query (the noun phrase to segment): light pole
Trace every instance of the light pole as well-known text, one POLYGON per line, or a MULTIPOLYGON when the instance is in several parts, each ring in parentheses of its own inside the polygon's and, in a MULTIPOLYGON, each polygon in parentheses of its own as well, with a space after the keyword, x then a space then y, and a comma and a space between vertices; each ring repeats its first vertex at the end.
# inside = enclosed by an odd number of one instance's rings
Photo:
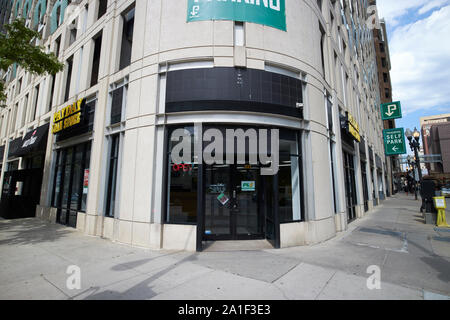
MULTIPOLYGON (((422 173, 419 154, 420 144, 419 142, 420 138, 420 133, 417 129, 416 127, 413 132, 409 129, 408 128, 405 132, 406 137, 408 138, 411 150, 414 152, 415 160, 415 164, 417 168, 418 174, 419 183, 423 182, 422 181, 422 173)), ((421 197, 422 201, 421 212, 424 207, 424 202, 421 188, 420 191, 421 197)), ((416 200, 417 198, 417 192, 416 194, 416 200)), ((416 181, 416 185, 417 187, 417 183, 416 181)), ((415 176, 414 179, 415 181, 415 176)))

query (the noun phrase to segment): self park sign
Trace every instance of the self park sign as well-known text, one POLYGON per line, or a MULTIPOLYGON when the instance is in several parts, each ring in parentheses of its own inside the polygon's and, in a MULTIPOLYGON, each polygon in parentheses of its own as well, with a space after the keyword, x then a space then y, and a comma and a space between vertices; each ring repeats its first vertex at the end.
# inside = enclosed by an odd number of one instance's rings
POLYGON ((384 104, 381 105, 381 110, 382 120, 389 120, 402 118, 401 105, 400 101, 396 101, 398 102, 392 102, 384 104))
POLYGON ((235 21, 250 22, 268 26, 285 31, 286 29, 285 0, 188 0, 188 9, 187 22, 211 20, 230 20, 235 21))
POLYGON ((404 128, 396 128, 394 129, 389 129, 383 130, 384 141, 385 149, 386 156, 391 156, 395 155, 406 154, 406 146, 404 128))

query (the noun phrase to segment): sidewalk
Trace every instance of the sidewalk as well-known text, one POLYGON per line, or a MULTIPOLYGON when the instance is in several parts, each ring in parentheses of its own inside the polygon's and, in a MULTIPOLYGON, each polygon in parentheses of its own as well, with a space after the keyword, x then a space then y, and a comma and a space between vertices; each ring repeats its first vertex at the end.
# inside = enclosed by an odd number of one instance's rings
POLYGON ((73 229, 46 223, 36 219, 10 220, 0 220, 0 299, 220 299, 438 299, 444 299, 450 297, 450 232, 424 224, 419 210, 420 204, 412 198, 401 194, 389 199, 367 216, 350 224, 349 229, 331 240, 315 246, 247 251, 207 252, 199 253, 155 251, 125 246, 94 237, 85 236, 73 229), (81 290, 69 290, 66 283, 69 276, 66 271, 72 264, 81 268, 81 290), (367 283, 369 266, 378 266, 381 271, 381 289, 368 290, 367 283))

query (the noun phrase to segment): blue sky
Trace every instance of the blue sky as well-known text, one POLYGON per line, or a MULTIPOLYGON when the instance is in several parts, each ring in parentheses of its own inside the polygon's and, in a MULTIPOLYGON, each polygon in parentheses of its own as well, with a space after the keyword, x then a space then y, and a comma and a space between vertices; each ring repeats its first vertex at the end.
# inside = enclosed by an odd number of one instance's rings
POLYGON ((412 128, 420 128, 420 117, 450 113, 450 0, 378 0, 377 2, 380 18, 385 18, 387 25, 392 68, 391 75, 394 101, 402 101, 403 119, 397 120, 397 127, 412 128))

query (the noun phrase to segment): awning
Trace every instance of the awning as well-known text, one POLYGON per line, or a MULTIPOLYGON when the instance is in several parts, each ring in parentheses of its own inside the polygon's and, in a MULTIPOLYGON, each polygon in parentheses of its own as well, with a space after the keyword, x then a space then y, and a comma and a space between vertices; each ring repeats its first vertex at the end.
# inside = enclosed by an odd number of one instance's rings
POLYGON ((32 152, 41 150, 45 151, 47 140, 49 128, 49 124, 46 124, 38 128, 27 133, 23 139, 20 139, 20 143, 12 149, 13 144, 17 139, 11 142, 10 146, 9 157, 21 157, 28 154, 32 152))

